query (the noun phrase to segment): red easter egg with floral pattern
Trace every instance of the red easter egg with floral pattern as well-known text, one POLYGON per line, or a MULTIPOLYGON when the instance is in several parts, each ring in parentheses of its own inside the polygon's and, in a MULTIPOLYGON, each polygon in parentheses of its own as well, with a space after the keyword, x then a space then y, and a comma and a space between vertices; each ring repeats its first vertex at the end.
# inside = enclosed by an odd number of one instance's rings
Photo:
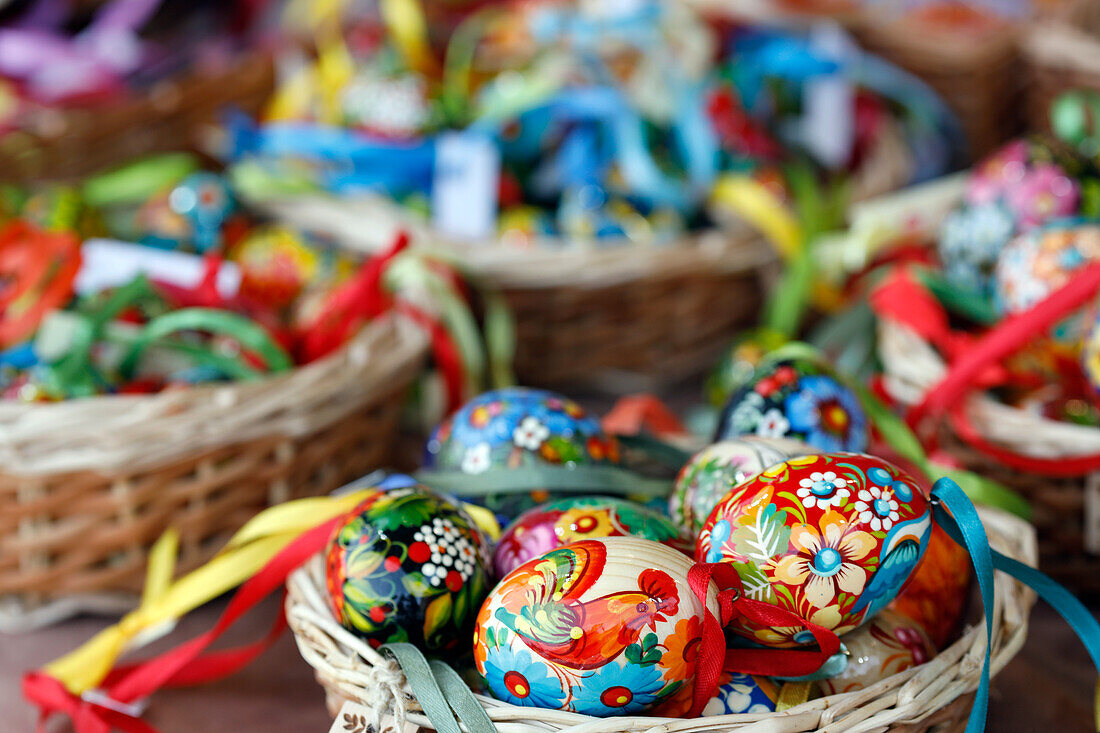
MULTIPOLYGON (((731 562, 742 579, 746 595, 796 613, 805 620, 843 635, 871 618, 895 598, 921 560, 931 536, 932 521, 927 500, 917 481, 889 462, 865 454, 833 453, 794 458, 769 468, 734 489, 714 508, 697 540, 696 559, 700 562, 731 562)), ((814 640, 805 629, 758 626, 742 619, 733 620, 729 629, 758 643, 776 647, 794 647, 814 640)))

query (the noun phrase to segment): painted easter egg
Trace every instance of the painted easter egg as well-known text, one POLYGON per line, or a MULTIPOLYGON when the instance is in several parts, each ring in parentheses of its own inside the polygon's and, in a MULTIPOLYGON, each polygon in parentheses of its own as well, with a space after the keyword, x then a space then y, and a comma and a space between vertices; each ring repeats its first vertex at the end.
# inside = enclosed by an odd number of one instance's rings
POLYGON ((1038 139, 1013 141, 997 151, 976 167, 968 180, 963 204, 946 217, 938 239, 939 251, 947 277, 959 286, 986 294, 992 294, 995 279, 994 271, 1002 251, 1014 236, 1058 218, 1070 216, 1077 212, 1080 199, 1080 185, 1071 171, 1080 167, 1072 155, 1038 139))
POLYGON ((524 512, 504 532, 494 551, 493 567, 498 577, 502 577, 526 561, 566 544, 585 539, 619 536, 633 536, 664 543, 690 556, 694 542, 669 519, 656 511, 627 500, 598 496, 594 497, 572 497, 558 500, 524 512))
MULTIPOLYGON (((514 387, 486 392, 468 402, 434 430, 427 443, 423 459, 423 476, 428 484, 452 491, 449 477, 464 478, 493 475, 497 485, 507 487, 513 474, 518 477, 526 468, 550 466, 617 466, 620 462, 619 444, 615 438, 604 433, 598 420, 572 400, 545 390, 514 387)), ((488 497, 473 499, 499 513, 512 516, 561 495, 559 487, 543 486, 521 493, 502 491, 488 497)), ((569 488, 587 494, 602 489, 598 485, 569 488)))
MULTIPOLYGON (((918 482, 893 465, 878 458, 862 454, 836 453, 795 458, 770 467, 735 489, 713 509, 698 538, 695 558, 701 562, 733 562, 750 597, 779 606, 840 635, 853 629, 890 604, 915 569, 928 545, 932 524, 927 500, 918 482)), ((768 646, 791 647, 813 640, 807 630, 754 625, 743 619, 735 619, 729 628, 736 633, 768 646)))
POLYGON ((912 576, 910 581, 888 608, 909 618, 926 631, 936 648, 942 649, 954 640, 961 627, 970 597, 969 590, 972 575, 969 555, 965 549, 954 542, 943 529, 935 524, 925 557, 912 576))
POLYGON ((1100 225, 1081 225, 1070 227, 1051 227, 1033 231, 1016 238, 1006 246, 997 264, 996 279, 996 303, 1003 314, 1008 315, 1029 309, 1069 282, 1078 271, 1100 258, 1100 225))
POLYGON ((468 637, 478 608, 488 589, 487 561, 490 543, 461 506, 407 477, 390 477, 386 482, 391 488, 372 494, 354 509, 334 534, 326 550, 327 587, 335 616, 344 627, 366 639, 372 645, 409 641, 427 652, 436 653, 455 649, 468 637))
MULTIPOLYGON (((578 541, 528 561, 503 578, 485 601, 478 616, 474 640, 474 657, 477 670, 494 697, 512 704, 565 710, 602 717, 642 713, 665 702, 693 680, 706 609, 686 583, 693 562, 686 556, 662 544, 631 536, 578 541)), ((706 603, 712 614, 719 612, 713 587, 706 603)))
POLYGON ((732 395, 722 412, 714 442, 740 436, 754 435, 772 438, 791 438, 800 440, 822 451, 866 451, 869 439, 866 415, 855 394, 824 368, 803 360, 785 360, 773 364, 764 370, 758 370, 753 380, 732 395))
POLYGON ((705 389, 708 402, 717 408, 722 408, 733 393, 752 380, 756 369, 766 354, 782 346, 787 340, 780 332, 766 328, 759 328, 742 334, 734 340, 706 381, 705 389))
POLYGON ((702 712, 703 716, 738 714, 757 714, 775 712, 779 694, 779 687, 767 678, 725 670, 719 680, 719 692, 707 703, 702 712))
POLYGON ((885 678, 929 661, 935 656, 936 650, 926 632, 914 621, 890 610, 885 610, 861 628, 845 636, 843 641, 849 653, 848 662, 843 672, 831 678, 819 681, 818 685, 825 696, 855 691, 868 687, 885 678))
POLYGON ((669 515, 677 524, 697 533, 713 508, 729 491, 766 468, 790 458, 819 452, 802 442, 792 439, 745 436, 715 443, 696 453, 680 471, 668 503, 669 515))

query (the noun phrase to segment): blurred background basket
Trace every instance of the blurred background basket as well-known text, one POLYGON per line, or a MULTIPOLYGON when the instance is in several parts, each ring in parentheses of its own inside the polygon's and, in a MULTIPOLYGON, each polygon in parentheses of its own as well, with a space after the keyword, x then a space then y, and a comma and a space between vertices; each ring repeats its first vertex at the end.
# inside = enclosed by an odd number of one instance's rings
POLYGON ((1027 70, 1027 122, 1030 129, 1050 131, 1050 111, 1052 102, 1064 92, 1077 89, 1100 92, 1100 4, 1090 0, 1075 0, 1066 4, 1058 13, 1029 29, 1022 39, 1022 47, 1027 70))
MULTIPOLYGON (((891 731, 895 733, 963 732, 979 680, 986 645, 983 623, 972 625, 961 638, 930 661, 885 679, 869 688, 810 701, 779 714, 747 714, 684 720, 631 717, 600 720, 568 712, 519 707, 478 695, 490 719, 509 732, 572 731, 591 733, 656 730, 672 733, 704 730, 711 731, 769 730, 779 733, 796 733, 825 729, 831 731, 891 731)), ((405 730, 406 722, 432 730, 432 724, 424 717, 399 667, 335 622, 328 603, 322 558, 317 556, 289 577, 286 614, 299 648, 325 692, 330 713, 336 715, 345 700, 361 703, 374 712, 374 730, 405 730)), ((992 614, 994 627, 991 673, 995 674, 1011 660, 1026 640, 1028 616, 1035 597, 1029 589, 1007 576, 998 573, 992 614)), ((980 509, 993 548, 1033 566, 1037 557, 1033 530, 1024 521, 996 510, 980 509)))
POLYGON ((68 180, 91 174, 145 154, 201 148, 204 131, 229 107, 252 113, 257 112, 269 97, 274 85, 274 66, 269 53, 255 50, 240 54, 238 58, 216 69, 195 68, 126 98, 110 103, 81 108, 40 107, 28 106, 17 129, 0 135, 0 169, 6 182, 25 182, 37 180, 68 180))
MULTIPOLYGON (((1096 595, 1100 590, 1100 475, 1057 477, 1019 470, 1005 465, 965 443, 946 423, 939 430, 941 448, 957 459, 967 468, 1019 492, 1034 507, 1032 521, 1037 529, 1041 569, 1079 594, 1096 595)), ((1044 459, 1073 458, 1100 453, 1100 429, 1053 420, 1023 409, 1010 406, 984 395, 972 395, 967 405, 970 420, 985 440, 1021 455, 1044 459)), ((915 404, 947 374, 947 367, 935 348, 909 327, 883 318, 879 330, 879 356, 883 364, 885 390, 902 404, 915 404)))
POLYGON ((16 630, 55 621, 81 611, 116 612, 131 607, 142 587, 148 549, 170 525, 180 530, 180 570, 195 568, 210 558, 241 525, 266 506, 299 497, 325 494, 377 467, 390 465, 407 388, 419 372, 427 352, 427 341, 418 327, 396 317, 382 317, 370 323, 340 351, 288 373, 257 381, 169 390, 150 396, 105 396, 54 403, 3 403, 0 415, 0 629, 16 630))
POLYGON ((1016 28, 1006 23, 977 31, 950 28, 926 24, 908 17, 880 17, 871 12, 855 26, 856 37, 867 50, 918 76, 940 94, 957 116, 964 130, 972 159, 980 158, 1018 132, 1020 122, 1019 108, 1022 90, 1016 28))
POLYGON ((687 236, 673 243, 648 245, 545 242, 524 249, 498 241, 471 243, 444 240, 421 220, 415 220, 389 201, 373 195, 339 198, 312 194, 250 203, 298 228, 329 236, 351 250, 373 252, 388 243, 397 229, 410 229, 417 246, 455 265, 488 294, 501 294, 512 314, 516 336, 514 368, 519 383, 542 386, 588 386, 630 392, 680 380, 709 369, 733 335, 758 319, 765 278, 773 272, 778 259, 764 238, 747 228, 713 229, 687 236))

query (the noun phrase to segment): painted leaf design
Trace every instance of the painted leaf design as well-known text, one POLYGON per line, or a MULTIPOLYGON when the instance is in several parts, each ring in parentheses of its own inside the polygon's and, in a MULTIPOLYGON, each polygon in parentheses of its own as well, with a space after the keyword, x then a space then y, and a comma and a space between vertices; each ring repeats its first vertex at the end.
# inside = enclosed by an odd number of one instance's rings
POLYGON ((750 563, 741 563, 735 562, 733 565, 741 579, 746 596, 752 599, 764 602, 775 603, 776 599, 774 588, 766 576, 757 565, 750 563))
POLYGON ((428 606, 425 612, 424 627, 424 638, 429 640, 434 638, 438 632, 442 630, 450 620, 452 605, 450 593, 444 593, 432 601, 428 606))
POLYGON ((454 606, 453 615, 457 625, 462 626, 465 622, 469 606, 468 601, 468 597, 470 590, 470 584, 465 584, 454 597, 454 606))
POLYGON ((402 584, 409 593, 418 598, 428 596, 434 591, 421 572, 414 572, 402 576, 401 580, 402 584))
POLYGON ((367 577, 375 572, 384 559, 385 553, 373 550, 369 547, 362 546, 349 549, 346 562, 346 574, 350 577, 367 577))
POLYGON ((775 556, 788 550, 791 531, 786 525, 787 515, 785 510, 778 510, 774 504, 769 503, 761 508, 754 515, 743 518, 745 523, 733 532, 732 539, 739 554, 762 563, 775 556))
POLYGON ((386 600, 379 597, 370 584, 358 579, 352 579, 345 582, 343 589, 344 595, 346 599, 357 607, 363 610, 369 609, 384 602, 386 600))

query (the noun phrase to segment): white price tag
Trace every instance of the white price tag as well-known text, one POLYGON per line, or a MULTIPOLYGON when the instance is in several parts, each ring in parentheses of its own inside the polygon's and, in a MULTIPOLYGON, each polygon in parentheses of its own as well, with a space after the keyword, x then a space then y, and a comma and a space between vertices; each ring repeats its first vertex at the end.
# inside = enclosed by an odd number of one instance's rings
MULTIPOLYGON (((93 239, 84 243, 81 248, 82 264, 75 281, 76 293, 83 295, 127 284, 140 274, 183 287, 194 287, 200 282, 205 270, 204 259, 193 254, 160 249, 113 240, 93 239)), ((240 285, 241 275, 237 265, 225 261, 218 270, 217 287, 220 294, 227 299, 237 294, 240 285)))
POLYGON ((457 238, 473 240, 491 238, 496 228, 500 166, 500 153, 493 141, 486 136, 465 132, 453 132, 441 135, 437 140, 432 192, 432 218, 434 227, 446 235, 457 238))
MULTIPOLYGON (((801 134, 803 142, 816 159, 826 167, 837 168, 847 163, 851 156, 855 135, 855 91, 852 84, 840 72, 810 80, 805 86, 803 99, 804 111, 801 134)), ((810 36, 810 45, 825 58, 840 60, 851 52, 852 41, 841 27, 834 23, 822 23, 814 26, 810 36)))

